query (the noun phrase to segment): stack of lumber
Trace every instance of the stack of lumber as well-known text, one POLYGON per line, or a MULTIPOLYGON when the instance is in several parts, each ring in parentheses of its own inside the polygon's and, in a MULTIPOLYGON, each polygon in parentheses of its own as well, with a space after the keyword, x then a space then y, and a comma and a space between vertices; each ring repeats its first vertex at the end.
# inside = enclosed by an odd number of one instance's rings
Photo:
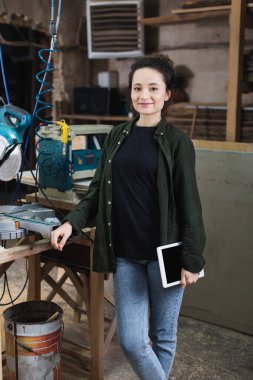
POLYGON ((253 86, 253 50, 249 50, 244 56, 243 81, 253 86))
MULTIPOLYGON (((215 8, 220 9, 224 8, 225 9, 230 7, 231 5, 231 0, 189 0, 181 2, 180 7, 178 10, 179 12, 179 9, 184 10, 187 12, 187 10, 190 10, 195 11, 202 8, 215 8)), ((252 2, 252 0, 247 0, 248 4, 252 2)))
POLYGON ((229 0, 194 0, 191 1, 184 1, 180 4, 180 8, 179 8, 172 10, 173 15, 174 14, 182 14, 191 12, 195 13, 195 12, 216 11, 229 11, 231 6, 231 1, 229 0))
POLYGON ((246 107, 242 109, 242 115, 241 134, 241 141, 244 142, 248 142, 253 143, 253 107, 246 107))
MULTIPOLYGON (((168 119, 171 124, 181 129, 193 139, 205 140, 224 141, 226 140, 226 119, 227 107, 224 105, 199 104, 183 103, 177 103, 170 106, 168 119)), ((249 142, 253 143, 253 107, 244 107, 242 111, 241 132, 240 137, 240 142, 249 142)))
POLYGON ((231 0, 190 0, 186 1, 184 1, 181 3, 181 7, 185 9, 192 8, 205 7, 210 6, 229 5, 231 4, 231 0))

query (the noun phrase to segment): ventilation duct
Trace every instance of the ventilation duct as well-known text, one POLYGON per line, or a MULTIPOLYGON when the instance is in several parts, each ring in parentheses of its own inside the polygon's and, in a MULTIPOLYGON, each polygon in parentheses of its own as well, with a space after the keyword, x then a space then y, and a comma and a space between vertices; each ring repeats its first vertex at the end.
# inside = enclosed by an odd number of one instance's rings
POLYGON ((92 59, 97 58, 123 58, 136 57, 143 54, 143 26, 138 22, 143 15, 143 0, 117 0, 111 1, 87 0, 86 4, 87 26, 88 48, 88 57, 92 59))

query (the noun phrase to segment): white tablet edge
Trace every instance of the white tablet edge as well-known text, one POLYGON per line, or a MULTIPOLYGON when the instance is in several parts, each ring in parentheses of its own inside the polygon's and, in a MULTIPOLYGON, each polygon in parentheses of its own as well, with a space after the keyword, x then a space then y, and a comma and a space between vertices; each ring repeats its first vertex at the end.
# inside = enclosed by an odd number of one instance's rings
MULTIPOLYGON (((180 281, 176 281, 171 283, 167 283, 165 270, 163 258, 162 250, 168 248, 176 246, 182 245, 182 242, 175 242, 177 243, 172 243, 170 244, 157 247, 158 262, 159 264, 162 282, 164 288, 173 287, 171 286, 179 285, 180 283, 180 281)), ((199 278, 204 277, 204 269, 202 269, 199 273, 199 278)))

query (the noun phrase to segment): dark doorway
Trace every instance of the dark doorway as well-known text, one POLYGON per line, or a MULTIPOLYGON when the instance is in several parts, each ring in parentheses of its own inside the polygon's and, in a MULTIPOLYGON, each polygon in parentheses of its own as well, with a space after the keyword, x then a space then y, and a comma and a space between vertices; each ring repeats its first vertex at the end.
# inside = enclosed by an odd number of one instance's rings
MULTIPOLYGON (((39 46, 43 45, 46 46, 45 42, 48 38, 42 33, 23 27, 18 27, 12 24, 0 24, 0 34, 2 42, 2 52, 7 86, 9 94, 10 103, 14 105, 22 108, 32 114, 35 102, 35 96, 39 89, 39 84, 36 80, 35 76, 39 72, 40 62, 38 56, 39 46)), ((0 181, 0 204, 5 204, 13 201, 13 195, 16 189, 16 179, 6 182, 0 181)), ((26 157, 31 167, 34 167, 35 161, 35 156, 34 139, 32 135, 27 150, 26 157)), ((7 102, 3 79, 0 73, 0 95, 6 103, 7 102)), ((21 197, 24 190, 24 186, 19 186, 17 198, 21 197)), ((26 133, 23 140, 26 141, 26 133)), ((25 166, 24 170, 28 170, 25 166)))

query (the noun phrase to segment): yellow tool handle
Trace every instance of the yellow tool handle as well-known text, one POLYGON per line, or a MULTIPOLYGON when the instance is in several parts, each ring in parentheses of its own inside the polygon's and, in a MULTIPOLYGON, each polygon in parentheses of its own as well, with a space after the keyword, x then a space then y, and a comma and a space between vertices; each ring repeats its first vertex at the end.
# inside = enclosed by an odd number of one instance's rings
POLYGON ((56 124, 61 126, 62 136, 61 135, 61 140, 63 144, 67 144, 68 142, 69 129, 69 125, 64 121, 66 120, 60 120, 62 121, 57 121, 56 124))

